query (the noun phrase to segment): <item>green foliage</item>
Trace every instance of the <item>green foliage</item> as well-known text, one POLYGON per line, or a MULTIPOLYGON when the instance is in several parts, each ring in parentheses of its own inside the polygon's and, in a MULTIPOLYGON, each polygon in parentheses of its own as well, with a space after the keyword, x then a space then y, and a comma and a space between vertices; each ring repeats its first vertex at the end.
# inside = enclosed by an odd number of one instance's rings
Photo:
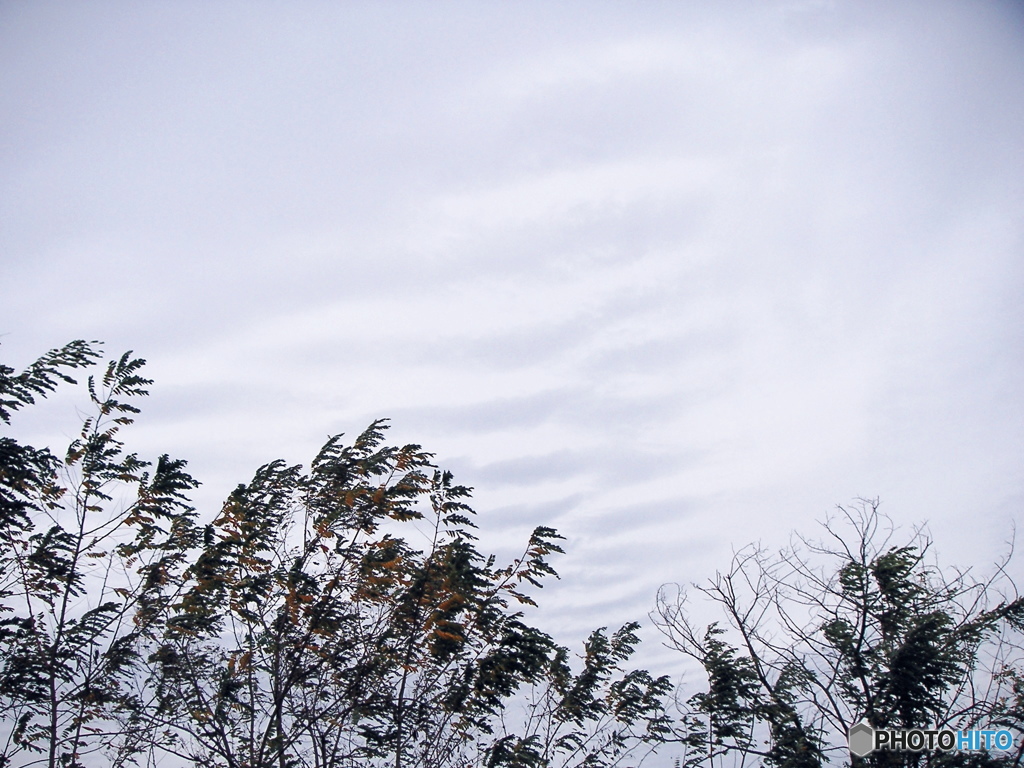
POLYGON ((76 340, 58 349, 51 350, 18 375, 13 375, 16 370, 0 363, 0 420, 5 424, 10 424, 12 412, 28 405, 34 404, 37 396, 44 397, 54 390, 60 382, 75 384, 75 380, 65 370, 87 367, 101 356, 96 348, 97 342, 88 342, 76 340))
MULTIPOLYGON (((138 410, 130 401, 144 394, 148 382, 137 373, 145 362, 127 354, 109 364, 99 384, 89 376, 88 391, 93 410, 61 462, 46 449, 24 446, 8 436, 0 437, 0 649, 0 707, 6 727, 0 765, 33 759, 47 765, 78 766, 93 753, 116 754, 133 736, 117 727, 116 718, 136 712, 140 704, 135 695, 136 639, 145 627, 162 580, 166 582, 188 543, 192 511, 184 495, 197 485, 184 471, 184 462, 161 457, 155 467, 124 450, 118 434, 138 410)), ((48 353, 18 376, 7 366, 0 367, 0 417, 8 426, 14 412, 53 391, 60 382, 75 383, 65 370, 90 366, 100 355, 93 345, 78 341, 48 353)))
MULTIPOLYGON (((217 514, 200 524, 188 498, 196 486, 183 461, 163 456, 152 463, 126 450, 123 438, 152 382, 143 376, 144 361, 127 353, 86 379, 91 412, 61 458, 6 437, 0 438, 0 687, 1 765, 77 766, 172 761, 229 768, 284 768, 288 766, 613 766, 672 732, 663 705, 670 683, 625 666, 637 644, 636 625, 591 634, 579 659, 525 620, 536 590, 556 574, 548 560, 561 551, 559 534, 547 527, 535 528, 520 556, 502 567, 476 548, 469 488, 457 484, 418 445, 388 446, 383 420, 373 424, 348 445, 340 435, 329 440, 307 469, 274 460, 231 493, 217 514)), ((49 353, 21 374, 0 366, 0 418, 9 426, 12 414, 72 380, 67 371, 96 364, 100 354, 93 344, 75 342, 49 353)))
MULTIPOLYGON (((832 759, 849 760, 844 738, 849 727, 863 718, 876 727, 964 729, 1002 727, 1014 733, 1019 744, 1024 733, 1020 693, 1021 639, 1024 599, 999 593, 998 577, 979 583, 958 572, 944 573, 927 561, 929 542, 919 535, 909 544, 894 547, 874 503, 855 511, 842 510, 853 535, 842 536, 831 522, 826 524, 831 546, 806 541, 771 558, 755 548, 740 552, 729 571, 698 590, 719 604, 728 618, 729 633, 714 623, 703 633, 689 621, 683 593, 662 588, 656 619, 673 645, 702 664, 708 678, 708 689, 689 698, 683 720, 688 765, 710 765, 728 758, 738 763, 750 758, 771 766, 817 766, 832 759)), ((1003 765, 1020 761, 1020 753, 922 753, 878 751, 854 762, 880 766, 924 765, 1003 765)))
POLYGON ((583 673, 574 677, 566 661, 568 653, 542 632, 526 624, 520 607, 535 603, 523 586, 541 587, 543 578, 555 574, 547 558, 561 551, 555 531, 537 527, 519 558, 500 569, 476 550, 468 490, 437 469, 418 445, 384 446, 384 423, 376 422, 349 446, 332 437, 314 460, 308 473, 278 461, 261 468, 251 483, 237 488, 210 527, 161 635, 151 637, 152 678, 158 686, 160 747, 201 765, 496 765, 611 764, 650 735, 614 731, 615 750, 587 738, 586 727, 595 723, 628 725, 659 716, 667 683, 633 674, 615 678, 619 663, 631 655, 636 639, 629 627, 610 639, 598 631, 587 644, 583 673), (547 691, 548 717, 564 728, 522 735, 508 732, 509 702, 527 688, 547 691))

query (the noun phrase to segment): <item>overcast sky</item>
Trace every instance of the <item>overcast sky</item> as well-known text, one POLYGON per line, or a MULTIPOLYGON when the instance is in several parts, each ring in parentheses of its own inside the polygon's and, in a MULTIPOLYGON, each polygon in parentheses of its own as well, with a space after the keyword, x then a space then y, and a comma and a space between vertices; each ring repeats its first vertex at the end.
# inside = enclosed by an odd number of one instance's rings
MULTIPOLYGON (((834 505, 874 496, 900 525, 928 522, 944 562, 983 567, 1001 554, 1024 501, 1024 11, 1021 2, 362 2, 58 3, 3 0, 0 6, 0 341, 4 361, 19 366, 73 338, 102 339, 111 355, 130 348, 149 359, 156 385, 132 441, 147 456, 167 452, 190 460, 204 514, 269 459, 307 462, 329 433, 356 434, 377 416, 393 419, 392 441, 421 443, 475 492, 484 545, 510 557, 537 524, 554 525, 568 540, 559 583, 544 592, 538 621, 568 642, 592 627, 646 617, 661 582, 705 580, 748 541, 780 546, 794 529, 808 534, 834 505)), ((50 429, 74 430, 73 401, 56 398, 50 429)))

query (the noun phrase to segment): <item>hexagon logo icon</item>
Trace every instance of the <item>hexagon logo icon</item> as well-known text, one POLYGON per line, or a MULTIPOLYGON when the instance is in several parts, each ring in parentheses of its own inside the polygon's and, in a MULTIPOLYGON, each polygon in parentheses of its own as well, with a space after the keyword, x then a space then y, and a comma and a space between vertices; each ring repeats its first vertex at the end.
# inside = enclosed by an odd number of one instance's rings
POLYGON ((862 720, 850 728, 848 732, 848 741, 850 752, 859 757, 863 757, 873 751, 874 745, 874 729, 864 720, 862 720))

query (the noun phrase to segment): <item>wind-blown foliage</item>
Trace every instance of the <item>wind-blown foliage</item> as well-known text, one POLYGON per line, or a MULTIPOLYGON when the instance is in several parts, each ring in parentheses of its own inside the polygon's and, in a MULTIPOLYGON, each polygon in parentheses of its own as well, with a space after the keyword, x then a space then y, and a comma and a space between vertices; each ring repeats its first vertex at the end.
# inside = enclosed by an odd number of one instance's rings
MULTIPOLYGON (((24 445, 5 435, 0 440, 0 694, 4 728, 0 764, 78 765, 91 754, 104 751, 111 760, 134 736, 117 725, 116 718, 141 706, 133 692, 137 641, 158 612, 153 610, 164 582, 183 560, 192 513, 185 496, 196 484, 184 471, 184 462, 161 456, 154 465, 124 451, 118 435, 138 411, 132 400, 144 395, 150 382, 138 373, 145 362, 128 354, 109 363, 99 381, 90 375, 86 386, 93 411, 61 461, 48 450, 24 445)), ((17 376, 10 367, 0 366, 0 418, 8 428, 14 412, 52 391, 61 382, 76 383, 66 371, 91 365, 100 356, 94 345, 78 341, 51 352, 17 376)))
MULTIPOLYGON (((613 766, 661 741, 671 730, 663 705, 669 680, 625 667, 637 644, 636 625, 591 634, 579 659, 525 619, 536 589, 555 573, 548 559, 561 551, 557 532, 546 527, 535 528, 519 557, 504 566, 477 550, 468 488, 457 484, 418 445, 386 446, 384 421, 376 422, 349 444, 331 437, 308 468, 272 461, 232 492, 217 515, 203 525, 187 499, 197 484, 185 471, 185 462, 163 456, 152 464, 125 450, 120 432, 131 424, 151 382, 140 374, 145 362, 126 353, 86 383, 93 411, 61 460, 4 436, 0 441, 0 532, 4 546, 0 569, 0 765, 74 766, 170 761, 229 768, 377 766, 613 766)), ((74 379, 67 372, 97 363, 96 344, 75 342, 48 354, 22 374, 0 367, 0 415, 8 426, 13 413, 74 379)))
POLYGON ((611 672, 633 653, 631 627, 609 642, 600 631, 591 637, 583 673, 576 678, 569 669, 566 650, 525 622, 520 607, 534 602, 524 589, 555 573, 546 558, 560 550, 554 530, 537 527, 519 559, 501 568, 475 549, 467 488, 454 484, 451 474, 437 470, 419 446, 390 447, 383 444, 383 422, 374 423, 348 447, 333 437, 314 460, 308 473, 278 461, 260 469, 250 484, 236 488, 211 526, 161 636, 152 638, 153 679, 160 690, 158 725, 160 747, 203 765, 308 766, 389 765, 393 766, 611 764, 658 730, 634 727, 664 718, 660 701, 668 682, 630 674, 613 681, 611 672), (561 727, 524 735, 508 730, 508 702, 525 687, 547 689, 545 716, 561 727), (599 720, 603 737, 587 740, 586 726, 599 720), (634 701, 627 707, 623 691, 629 686, 634 701))
POLYGON ((728 630, 716 623, 702 631, 689 620, 685 593, 673 586, 661 589, 656 619, 672 645, 701 664, 708 676, 708 689, 690 697, 684 706, 686 764, 694 766, 747 762, 790 768, 818 766, 831 760, 850 761, 844 740, 849 727, 863 719, 878 728, 1009 729, 1019 748, 1008 753, 873 752, 855 763, 882 766, 927 765, 1018 765, 1024 749, 1024 712, 1021 681, 1024 604, 1001 569, 989 580, 976 581, 967 573, 941 571, 927 560, 930 543, 920 532, 908 544, 892 545, 893 532, 872 502, 858 509, 840 511, 853 533, 844 535, 833 520, 824 526, 829 540, 823 544, 802 539, 774 557, 754 548, 740 551, 727 572, 697 589, 722 607, 728 630))

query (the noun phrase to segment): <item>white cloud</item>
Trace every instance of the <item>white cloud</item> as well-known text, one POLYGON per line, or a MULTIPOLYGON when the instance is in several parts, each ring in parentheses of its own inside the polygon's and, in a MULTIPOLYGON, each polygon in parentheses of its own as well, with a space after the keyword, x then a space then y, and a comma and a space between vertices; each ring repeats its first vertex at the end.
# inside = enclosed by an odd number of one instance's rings
POLYGON ((514 548, 531 524, 554 523, 571 539, 549 621, 594 626, 644 616, 661 580, 697 578, 723 564, 733 546, 807 527, 833 504, 876 493, 902 521, 930 520, 951 560, 992 558, 1024 492, 1021 328, 1022 44, 992 5, 908 4, 898 9, 814 2, 706 7, 594 5, 525 7, 480 6, 448 17, 416 4, 399 20, 372 5, 301 11, 268 3, 236 25, 227 11, 142 6, 117 19, 107 10, 1 7, 3 111, 19 117, 0 128, 0 243, 5 253, 3 349, 19 360, 73 336, 100 337, 151 358, 156 384, 145 445, 193 458, 209 504, 266 459, 308 460, 327 433, 359 430, 372 417, 393 415, 395 440, 422 442, 476 489, 487 544, 514 548))

